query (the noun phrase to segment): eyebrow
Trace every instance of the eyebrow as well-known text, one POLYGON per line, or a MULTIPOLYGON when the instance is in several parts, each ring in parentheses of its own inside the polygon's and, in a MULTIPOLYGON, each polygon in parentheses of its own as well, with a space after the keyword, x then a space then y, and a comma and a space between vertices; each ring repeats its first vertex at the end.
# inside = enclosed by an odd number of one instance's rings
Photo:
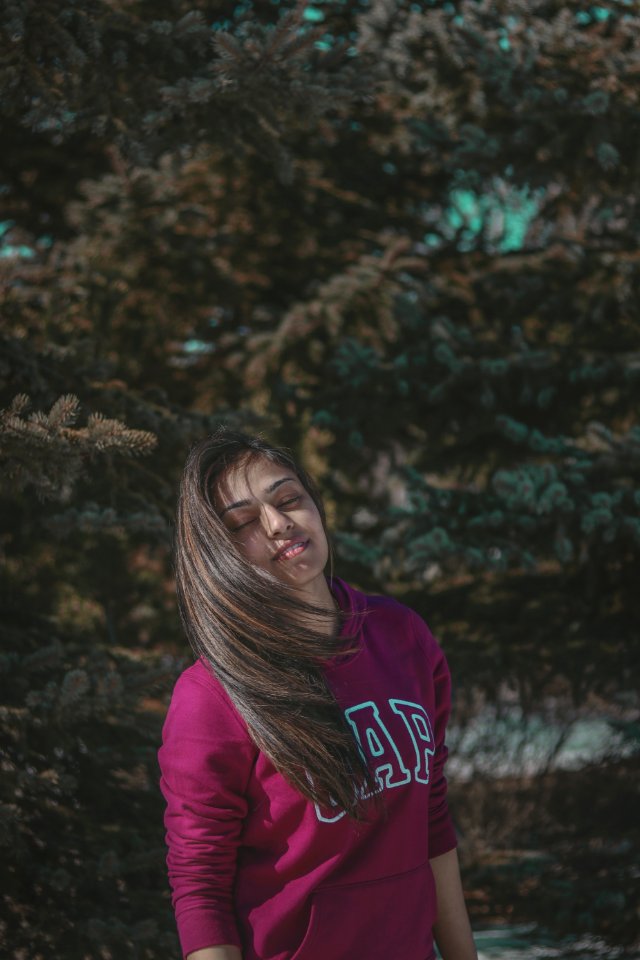
MULTIPOLYGON (((245 498, 244 500, 238 501, 224 508, 219 514, 220 519, 227 511, 235 509, 245 506, 250 505, 251 500, 245 498)), ((291 477, 285 477, 276 481, 266 488, 264 492, 268 494, 271 493, 282 484, 288 481, 292 481, 295 479, 291 477)))

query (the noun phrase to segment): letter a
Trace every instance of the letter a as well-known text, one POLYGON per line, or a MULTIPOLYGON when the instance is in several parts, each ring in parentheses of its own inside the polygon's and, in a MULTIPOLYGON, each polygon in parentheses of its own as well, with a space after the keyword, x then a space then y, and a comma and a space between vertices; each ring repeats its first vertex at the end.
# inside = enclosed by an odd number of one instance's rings
POLYGON ((377 705, 372 701, 356 705, 345 711, 345 716, 352 727, 364 756, 372 758, 375 776, 381 789, 396 787, 409 782, 411 778, 411 774, 404 764, 395 742, 381 719, 377 705))

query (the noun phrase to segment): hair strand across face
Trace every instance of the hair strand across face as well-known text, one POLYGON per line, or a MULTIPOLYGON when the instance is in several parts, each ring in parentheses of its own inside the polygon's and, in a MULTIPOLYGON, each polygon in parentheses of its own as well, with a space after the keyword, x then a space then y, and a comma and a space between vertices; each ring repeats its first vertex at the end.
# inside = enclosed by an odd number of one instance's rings
POLYGON ((194 444, 187 458, 179 490, 174 547, 174 562, 179 610, 184 628, 195 654, 206 662, 245 721, 254 743, 267 755, 281 774, 307 798, 325 808, 336 803, 355 819, 364 819, 366 811, 361 797, 377 793, 373 778, 322 671, 322 661, 354 652, 343 633, 326 634, 326 622, 336 612, 303 600, 295 588, 245 559, 215 508, 217 486, 228 470, 264 458, 281 466, 297 478, 315 503, 326 532, 325 512, 320 495, 312 479, 287 451, 262 440, 224 427, 194 444))

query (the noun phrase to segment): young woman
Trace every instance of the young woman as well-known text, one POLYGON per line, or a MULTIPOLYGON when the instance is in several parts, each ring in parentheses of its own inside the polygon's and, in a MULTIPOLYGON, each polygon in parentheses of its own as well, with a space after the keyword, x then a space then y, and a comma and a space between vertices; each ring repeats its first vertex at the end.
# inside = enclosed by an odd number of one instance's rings
POLYGON ((391 597, 367 596, 337 577, 324 575, 330 554, 322 500, 312 480, 287 452, 258 438, 223 429, 195 444, 187 460, 179 494, 175 544, 175 566, 181 618, 197 659, 177 679, 159 753, 172 898, 183 954, 189 960, 432 960, 434 935, 444 960, 477 960, 461 888, 454 829, 447 809, 444 736, 450 707, 450 678, 444 655, 423 619, 391 597))

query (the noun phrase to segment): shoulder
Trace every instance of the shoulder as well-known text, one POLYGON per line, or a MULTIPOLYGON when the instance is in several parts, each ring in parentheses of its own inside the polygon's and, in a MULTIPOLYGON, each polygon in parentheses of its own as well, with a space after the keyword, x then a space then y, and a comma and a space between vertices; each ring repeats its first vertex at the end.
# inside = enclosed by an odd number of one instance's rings
POLYGON ((387 624, 411 629, 412 619, 415 615, 411 609, 396 599, 390 596, 373 594, 365 596, 367 617, 377 624, 387 624))
POLYGON ((249 735, 246 726, 222 685, 205 662, 200 658, 183 670, 175 682, 165 722, 165 734, 170 730, 196 734, 200 731, 209 735, 213 734, 229 739, 247 739, 249 735))
POLYGON ((417 627, 430 632, 426 622, 410 607, 393 597, 386 595, 373 594, 364 596, 366 609, 378 619, 383 618, 398 622, 403 622, 413 629, 417 627))
POLYGON ((201 805, 200 810, 222 804, 235 809, 235 802, 228 798, 243 795, 254 763, 257 751, 242 720, 219 683, 204 662, 199 660, 181 672, 176 682, 162 730, 162 741, 156 754, 161 774, 161 789, 175 816, 181 817, 201 805), (185 806, 184 797, 190 798, 185 806))
POLYGON ((439 642, 432 632, 426 621, 412 608, 393 597, 381 595, 367 595, 366 600, 366 608, 374 619, 377 627, 396 631, 400 629, 409 639, 414 641, 432 660, 441 659, 444 655, 439 642))
POLYGON ((220 686, 219 682, 202 658, 198 658, 191 664, 182 670, 175 683, 174 692, 186 690, 192 690, 198 687, 204 688, 215 692, 220 686))

